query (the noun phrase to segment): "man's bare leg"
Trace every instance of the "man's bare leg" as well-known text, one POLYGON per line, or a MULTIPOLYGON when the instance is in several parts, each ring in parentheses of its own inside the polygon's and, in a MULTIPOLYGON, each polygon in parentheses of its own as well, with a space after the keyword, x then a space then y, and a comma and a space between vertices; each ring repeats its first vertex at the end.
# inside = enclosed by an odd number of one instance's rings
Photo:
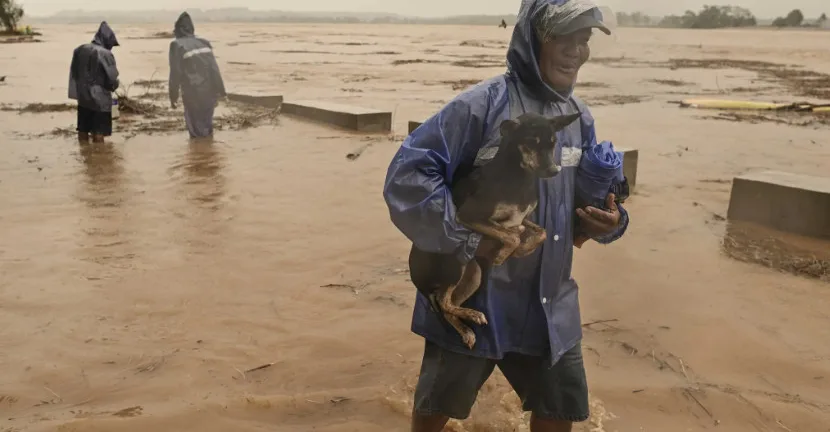
MULTIPOLYGON (((412 425, 411 432, 441 432, 449 420, 448 417, 438 415, 434 416, 423 416, 413 413, 412 425)), ((572 422, 566 421, 549 420, 541 419, 532 414, 531 419, 531 432, 572 432, 572 422)))
POLYGON ((412 417, 411 432, 442 432, 449 419, 449 417, 439 415, 423 416, 413 412, 412 417))
POLYGON ((554 420, 548 420, 536 417, 535 415, 531 415, 531 424, 530 428, 531 432, 572 432, 572 422, 568 421, 554 420))
POLYGON ((89 143, 89 133, 85 132, 78 132, 78 142, 84 144, 89 143))
POLYGON ((100 134, 93 134, 92 137, 93 143, 104 143, 104 136, 100 134))

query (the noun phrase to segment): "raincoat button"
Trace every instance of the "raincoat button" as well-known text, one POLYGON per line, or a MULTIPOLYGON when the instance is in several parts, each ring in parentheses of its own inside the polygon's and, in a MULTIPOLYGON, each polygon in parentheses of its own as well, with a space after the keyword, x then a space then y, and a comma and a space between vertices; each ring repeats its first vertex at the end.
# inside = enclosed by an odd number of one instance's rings
POLYGON ((547 298, 543 298, 541 299, 543 304, 546 304, 547 302, 547 298))
POLYGON ((554 241, 559 241, 560 238, 558 234, 553 236, 554 241))

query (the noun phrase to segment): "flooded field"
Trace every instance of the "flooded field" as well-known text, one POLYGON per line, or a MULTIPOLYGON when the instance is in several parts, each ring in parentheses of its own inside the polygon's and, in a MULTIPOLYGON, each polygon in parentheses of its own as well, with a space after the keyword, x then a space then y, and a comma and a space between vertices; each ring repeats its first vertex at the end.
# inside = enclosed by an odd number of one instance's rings
MULTIPOLYGON (((282 94, 288 99, 324 100, 393 111, 394 134, 361 135, 235 106, 220 106, 223 127, 213 144, 189 143, 178 113, 121 115, 110 144, 81 147, 73 138, 75 111, 64 106, 72 49, 91 39, 97 26, 46 26, 38 43, 4 43, 0 49, 0 131, 4 156, 0 160, 0 426, 1 432, 205 431, 405 431, 424 341, 408 332, 414 295, 406 269, 407 240, 390 223, 381 192, 386 167, 405 134, 407 121, 425 119, 467 86, 502 72, 510 31, 493 27, 342 25, 199 25, 196 33, 212 41, 229 91, 282 94)), ((633 220, 625 238, 612 246, 589 245, 576 252, 575 277, 580 283, 593 418, 579 431, 825 431, 830 423, 830 284, 730 258, 722 251, 731 178, 749 171, 767 169, 828 176, 830 120, 818 114, 732 114, 681 108, 669 102, 692 97, 794 102, 830 100, 830 31, 703 31, 620 29, 614 38, 595 37, 594 60, 583 68, 578 94, 591 103, 600 138, 640 150, 637 194, 626 204, 633 220)), ((164 108, 168 39, 153 37, 171 26, 113 26, 122 46, 114 50, 128 97, 164 108)), ((452 425, 456 431, 526 431, 518 401, 499 374, 484 387, 470 420, 452 425)))

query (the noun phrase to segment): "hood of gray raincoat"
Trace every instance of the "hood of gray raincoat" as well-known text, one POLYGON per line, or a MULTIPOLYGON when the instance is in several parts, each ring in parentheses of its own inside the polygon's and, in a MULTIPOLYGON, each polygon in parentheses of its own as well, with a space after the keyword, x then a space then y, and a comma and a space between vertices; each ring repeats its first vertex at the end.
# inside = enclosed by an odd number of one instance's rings
POLYGON ((569 0, 523 0, 507 53, 508 72, 519 79, 523 84, 532 89, 544 99, 551 100, 557 100, 566 99, 571 96, 573 88, 564 93, 555 92, 549 85, 545 83, 540 72, 538 59, 539 55, 540 43, 533 26, 534 20, 546 5, 559 5, 565 3, 569 0))
POLYGON ((113 30, 109 26, 105 20, 100 25, 98 30, 95 35, 92 42, 109 50, 116 46, 119 46, 119 43, 113 30))
POLYGON ((183 12, 179 17, 175 23, 174 31, 174 35, 178 38, 187 37, 191 37, 195 35, 195 27, 192 19, 187 12, 183 12))

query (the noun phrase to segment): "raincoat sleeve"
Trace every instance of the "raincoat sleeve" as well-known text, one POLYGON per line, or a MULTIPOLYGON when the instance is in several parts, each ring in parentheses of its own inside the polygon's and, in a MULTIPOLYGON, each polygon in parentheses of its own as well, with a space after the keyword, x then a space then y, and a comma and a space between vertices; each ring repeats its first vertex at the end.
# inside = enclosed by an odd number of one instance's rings
POLYGON ((78 99, 77 86, 77 64, 78 50, 77 48, 73 51, 73 55, 70 67, 70 72, 68 90, 68 97, 71 99, 76 100, 78 99))
POLYGON ((102 56, 101 63, 105 77, 106 89, 112 92, 116 90, 119 86, 119 72, 116 65, 115 58, 111 53, 102 56))
POLYGON ((482 96, 483 101, 469 95, 461 95, 424 123, 407 137, 395 155, 387 171, 383 193, 393 223, 417 248, 429 252, 454 254, 463 262, 469 261, 473 256, 482 236, 462 226, 456 221, 456 208, 452 200, 450 184, 454 174, 464 156, 477 151, 482 145, 489 100, 482 96))
MULTIPOLYGON (((214 55, 211 55, 211 65, 213 80, 214 87, 216 95, 221 98, 226 96, 226 91, 221 73, 218 64, 214 55)), ((213 49, 210 43, 206 41, 207 46, 212 49, 213 49)))
POLYGON ((179 93, 181 74, 181 63, 182 57, 180 54, 177 43, 174 41, 170 43, 169 54, 169 66, 170 70, 169 79, 169 95, 171 104, 175 103, 179 97, 179 93))
MULTIPOLYGON (((609 244, 617 240, 623 236, 627 229, 629 222, 629 216, 624 207, 620 204, 617 205, 620 213, 620 223, 615 231, 604 236, 596 237, 593 239, 600 244, 609 244)), ((598 145, 596 135, 594 121, 587 109, 584 109, 583 120, 584 129, 583 138, 583 151, 588 148, 593 146, 598 145)))

